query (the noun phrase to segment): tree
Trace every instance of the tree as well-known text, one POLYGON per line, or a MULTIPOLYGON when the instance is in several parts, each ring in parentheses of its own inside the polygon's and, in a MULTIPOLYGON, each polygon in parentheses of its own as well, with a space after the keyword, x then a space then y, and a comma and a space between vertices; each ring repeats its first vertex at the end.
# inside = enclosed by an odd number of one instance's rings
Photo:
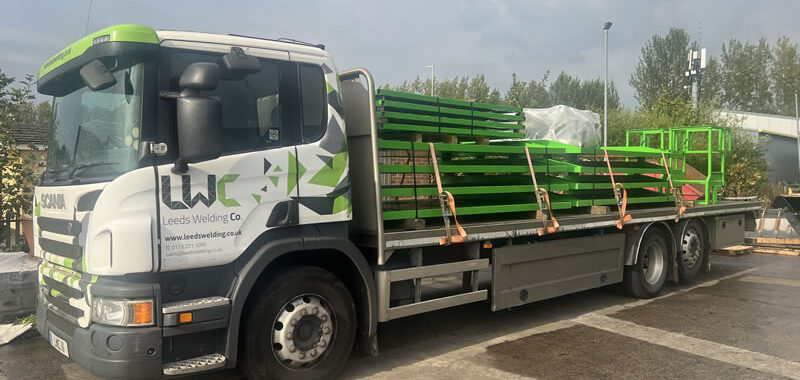
POLYGON ((467 89, 467 98, 474 101, 481 102, 485 102, 489 101, 490 93, 490 87, 486 82, 483 74, 480 74, 472 78, 467 89))
POLYGON ((20 210, 30 211, 31 203, 31 193, 33 188, 34 176, 33 167, 21 156, 12 133, 12 127, 20 116, 22 110, 26 108, 26 103, 33 99, 32 90, 33 76, 27 74, 24 80, 20 81, 21 87, 11 88, 16 80, 0 71, 0 173, 3 177, 0 181, 0 218, 17 218, 20 210))
POLYGON ((502 99, 500 91, 496 89, 493 89, 491 93, 490 93, 487 101, 488 103, 499 104, 503 103, 503 99, 502 99))
MULTIPOLYGON (((596 79, 583 81, 564 72, 562 72, 556 80, 549 86, 549 94, 552 105, 556 105, 561 104, 580 109, 584 109, 598 111, 602 111, 604 104, 604 83, 600 79, 596 79)), ((619 109, 619 96, 613 82, 609 82, 608 97, 608 103, 609 109, 619 109)))
POLYGON ((687 96, 686 92, 683 87, 686 83, 685 75, 687 54, 689 45, 689 37, 685 30, 672 27, 665 37, 654 35, 641 50, 641 54, 636 68, 629 81, 635 92, 635 96, 643 109, 649 109, 661 94, 666 93, 673 97, 687 96))
POLYGON ((33 125, 49 126, 52 118, 52 110, 50 102, 41 102, 37 104, 31 101, 21 103, 15 122, 20 124, 33 125))
POLYGON ((556 79, 550 86, 549 90, 551 99, 553 104, 561 104, 573 107, 580 108, 582 84, 580 80, 562 71, 556 79))
POLYGON ((526 90, 527 103, 526 107, 544 108, 552 106, 552 104, 548 90, 547 82, 549 75, 549 71, 545 73, 540 81, 531 80, 528 84, 526 90))
MULTIPOLYGON (((440 79, 435 82, 435 95, 443 97, 481 102, 501 103, 502 99, 498 90, 490 88, 485 79, 485 75, 481 74, 471 78, 467 76, 463 77, 456 77, 452 79, 440 79)), ((430 79, 423 81, 418 75, 413 82, 404 81, 401 85, 393 86, 389 84, 384 84, 381 88, 389 90, 428 95, 431 93, 430 79)))
POLYGON ((427 95, 430 94, 431 85, 430 84, 430 79, 422 81, 418 75, 413 82, 405 81, 401 84, 396 86, 392 86, 388 84, 385 85, 381 88, 388 89, 409 93, 418 94, 423 94, 427 95))
POLYGON ((512 82, 503 100, 504 103, 513 106, 520 107, 524 107, 528 106, 528 102, 527 83, 523 81, 519 81, 516 73, 512 73, 512 82))
POLYGON ((771 78, 774 84, 775 106, 778 113, 785 115, 795 115, 794 95, 795 91, 800 91, 800 58, 797 45, 791 43, 788 37, 785 36, 778 39, 774 51, 774 63, 770 72, 771 78))
POLYGON ((727 45, 723 43, 721 58, 722 63, 721 78, 721 99, 722 105, 730 109, 744 111, 770 113, 774 111, 773 96, 770 90, 770 67, 774 58, 767 42, 762 37, 757 44, 747 42, 743 44, 735 39, 731 39, 727 45))
POLYGON ((444 79, 437 83, 435 89, 435 95, 448 98, 459 99, 466 99, 466 96, 468 84, 468 78, 466 77, 458 78, 460 77, 456 77, 451 80, 449 79, 444 79))
POLYGON ((721 66, 718 60, 713 57, 709 57, 701 79, 700 103, 706 105, 715 105, 719 103, 722 89, 721 88, 721 66))
POLYGON ((516 73, 512 74, 512 81, 511 85, 506 93, 503 103, 514 106, 521 107, 535 107, 540 108, 545 107, 549 107, 551 103, 547 86, 547 81, 549 72, 546 72, 540 81, 532 80, 529 82, 519 81, 516 73))

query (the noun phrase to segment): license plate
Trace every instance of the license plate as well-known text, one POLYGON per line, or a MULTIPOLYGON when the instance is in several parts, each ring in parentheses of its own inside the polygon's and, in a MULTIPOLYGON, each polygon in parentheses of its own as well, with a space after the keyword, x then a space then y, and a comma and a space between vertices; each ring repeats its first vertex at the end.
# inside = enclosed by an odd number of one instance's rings
POLYGON ((58 351, 65 356, 69 358, 68 344, 65 340, 58 337, 53 332, 49 332, 49 336, 50 344, 58 351))

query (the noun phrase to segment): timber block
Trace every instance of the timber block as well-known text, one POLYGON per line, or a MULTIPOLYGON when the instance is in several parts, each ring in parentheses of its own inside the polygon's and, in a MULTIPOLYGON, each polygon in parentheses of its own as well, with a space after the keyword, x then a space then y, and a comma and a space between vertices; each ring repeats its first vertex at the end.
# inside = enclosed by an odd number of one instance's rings
POLYGON ((609 214, 610 210, 608 206, 591 206, 590 210, 590 214, 595 215, 604 215, 609 214))
POLYGON ((442 136, 442 140, 444 143, 451 144, 458 144, 458 138, 456 135, 446 134, 442 136))
POLYGON ((413 218, 411 219, 407 219, 403 220, 402 227, 405 230, 420 230, 425 228, 425 220, 423 219, 417 218, 413 218))

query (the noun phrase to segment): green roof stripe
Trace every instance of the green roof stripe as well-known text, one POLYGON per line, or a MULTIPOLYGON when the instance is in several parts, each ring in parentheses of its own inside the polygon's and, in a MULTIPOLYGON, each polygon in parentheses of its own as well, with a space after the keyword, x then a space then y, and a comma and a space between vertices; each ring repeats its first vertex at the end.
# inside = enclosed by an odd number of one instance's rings
POLYGON ((88 35, 75 42, 46 61, 40 68, 38 78, 41 78, 58 67, 71 60, 82 55, 87 49, 95 44, 94 39, 101 37, 108 36, 108 39, 104 39, 97 43, 108 42, 137 42, 144 43, 159 44, 158 38, 154 29, 146 26, 136 25, 116 25, 101 30, 88 35))

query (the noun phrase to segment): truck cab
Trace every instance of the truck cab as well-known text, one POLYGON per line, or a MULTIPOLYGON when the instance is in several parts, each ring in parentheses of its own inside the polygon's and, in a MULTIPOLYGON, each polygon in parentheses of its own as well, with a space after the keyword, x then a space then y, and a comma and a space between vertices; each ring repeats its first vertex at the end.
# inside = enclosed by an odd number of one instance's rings
MULTIPOLYGON (((287 252, 311 251, 353 276, 344 286, 365 298, 369 291, 368 265, 347 237, 347 224, 352 214, 344 120, 336 68, 323 46, 288 40, 270 40, 240 36, 160 30, 134 25, 118 25, 93 33, 55 55, 40 68, 38 92, 53 96, 54 120, 50 134, 47 167, 34 194, 35 254, 42 258, 37 327, 58 351, 103 377, 150 378, 234 365, 240 343, 239 328, 252 289, 278 275, 296 272, 265 270, 272 257, 287 252)), ((333 300, 311 293, 281 306, 298 310, 283 314, 289 335, 266 341, 267 353, 281 371, 294 371, 348 355, 355 333, 338 332, 336 322, 348 324, 328 306, 337 300, 348 308, 369 309, 359 299, 333 300)), ((254 371, 267 371, 263 366, 253 365, 254 371)), ((375 334, 369 324, 363 334, 375 334)))

